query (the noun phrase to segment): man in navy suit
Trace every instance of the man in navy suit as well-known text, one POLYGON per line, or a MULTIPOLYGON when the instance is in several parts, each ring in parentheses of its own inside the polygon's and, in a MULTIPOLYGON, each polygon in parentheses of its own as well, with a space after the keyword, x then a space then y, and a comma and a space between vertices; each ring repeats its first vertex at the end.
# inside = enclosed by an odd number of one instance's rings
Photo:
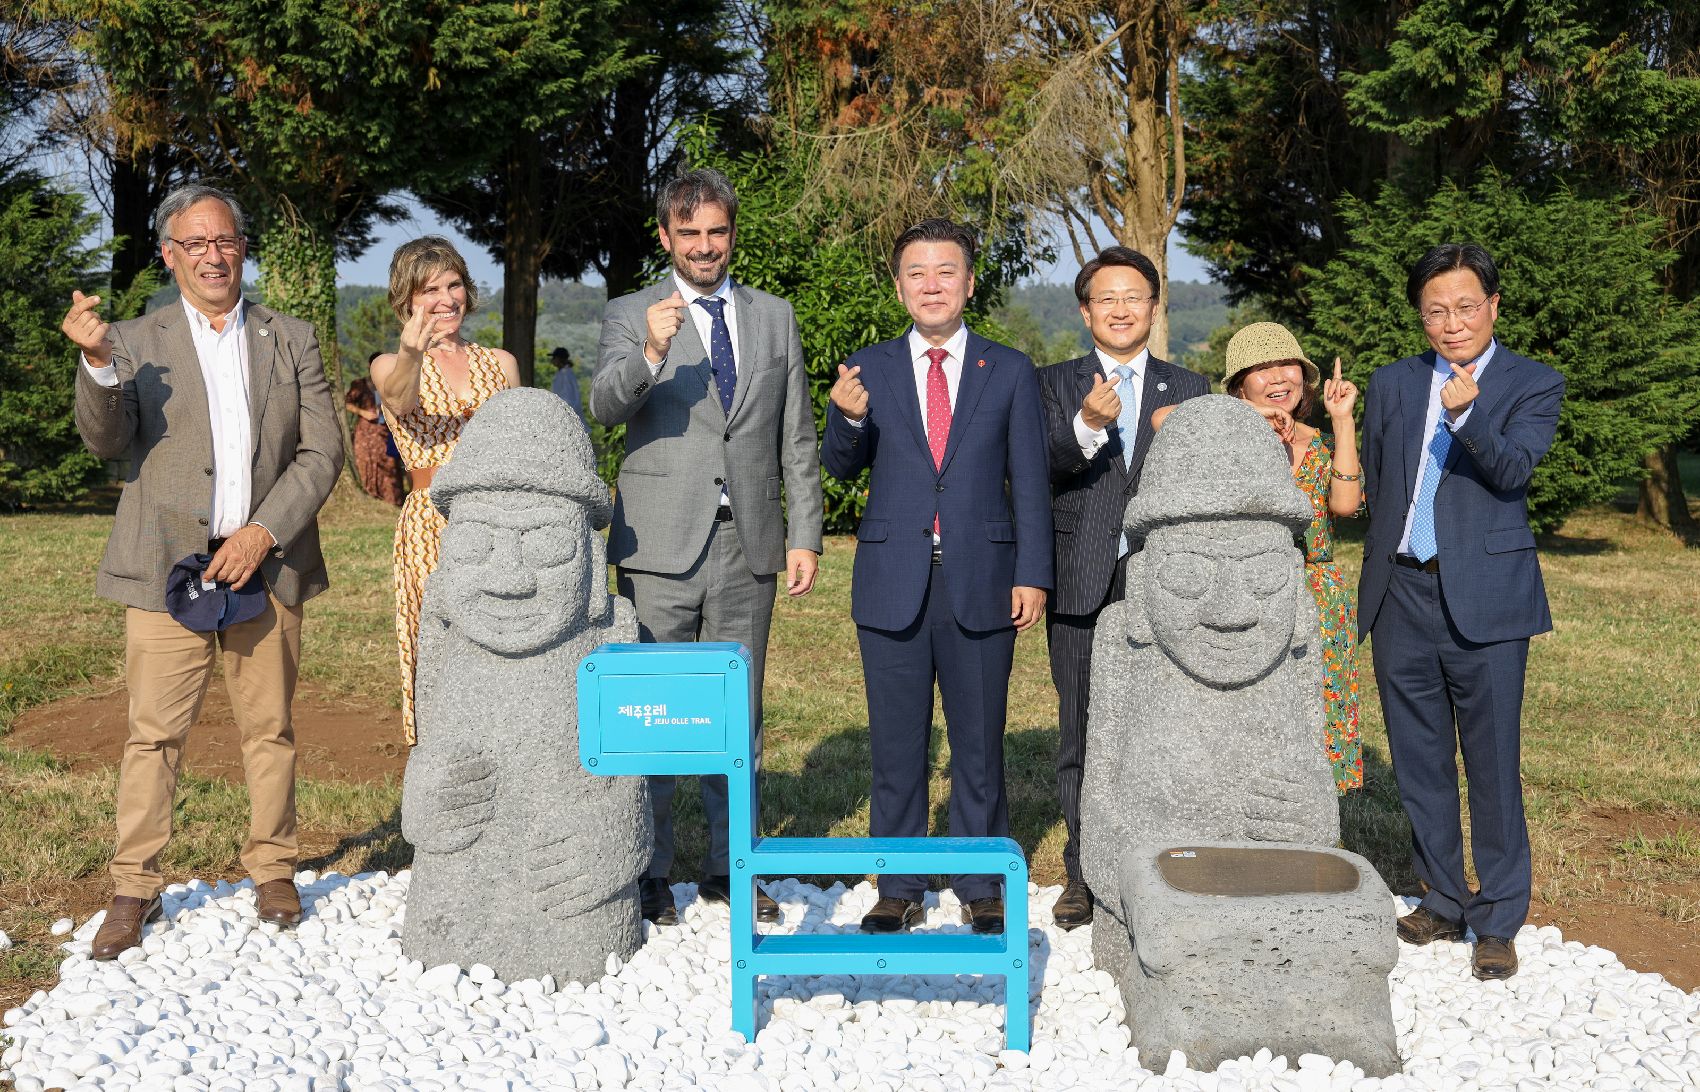
POLYGON ((1207 378, 1151 356, 1147 345, 1159 294, 1158 272, 1149 257, 1126 247, 1111 246, 1084 265, 1074 283, 1080 313, 1093 341, 1093 351, 1079 358, 1038 371, 1048 434, 1055 534, 1056 585, 1046 622, 1052 676, 1059 696, 1058 795, 1067 833, 1063 857, 1068 883, 1052 910, 1055 923, 1068 930, 1092 921, 1093 898, 1084 880, 1079 857, 1080 800, 1085 752, 1092 645, 1099 611, 1124 597, 1124 565, 1129 547, 1122 527, 1126 506, 1138 487, 1143 458, 1155 433, 1150 418, 1156 409, 1209 393, 1207 378))
MULTIPOLYGON (((974 287, 975 240, 969 229, 942 219, 927 219, 898 236, 891 261, 897 292, 914 322, 905 336, 858 351, 843 367, 832 391, 821 460, 830 474, 847 481, 871 467, 868 502, 859 528, 852 594, 868 700, 873 772, 870 831, 876 838, 925 836, 928 817, 928 756, 935 680, 942 695, 951 755, 951 836, 1006 836, 1010 827, 1002 757, 1008 687, 1016 634, 1039 621, 1052 580, 1052 541, 1045 437, 1036 372, 1027 356, 968 331, 961 316, 974 287)), ((921 919, 925 876, 883 875, 879 900, 861 922, 866 932, 903 930, 921 919)), ((1004 910, 997 876, 959 875, 951 883, 975 932, 1001 932, 1004 910)))
POLYGON ((1479 979, 1507 979, 1518 970, 1513 938, 1527 917, 1532 871, 1519 772, 1520 715, 1529 638, 1553 628, 1525 502, 1531 476, 1554 439, 1565 382, 1555 370, 1509 351, 1493 338, 1499 301, 1497 268, 1485 250, 1476 244, 1446 244, 1430 250, 1409 272, 1407 291, 1433 350, 1377 369, 1368 386, 1363 433, 1363 464, 1370 515, 1359 594, 1360 637, 1373 634, 1372 653, 1401 800, 1411 820, 1415 872, 1428 888, 1418 909, 1398 921, 1400 939, 1413 944, 1462 939, 1466 925, 1477 934, 1472 973, 1479 979), (1467 781, 1478 892, 1466 887, 1455 758, 1461 748, 1467 781))

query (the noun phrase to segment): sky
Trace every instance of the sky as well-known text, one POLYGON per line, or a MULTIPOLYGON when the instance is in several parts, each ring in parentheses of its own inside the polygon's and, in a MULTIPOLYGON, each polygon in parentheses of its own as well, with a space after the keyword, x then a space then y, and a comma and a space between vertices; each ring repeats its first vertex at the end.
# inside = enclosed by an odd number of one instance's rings
MULTIPOLYGON (((403 202, 410 212, 410 218, 391 225, 379 225, 375 243, 358 259, 340 262, 338 268, 339 282, 345 285, 386 285, 388 280, 388 261, 395 248, 407 240, 427 234, 441 234, 453 241, 466 259, 473 278, 481 285, 494 289, 501 287, 501 269, 484 250, 470 243, 451 226, 438 219, 434 212, 407 198, 403 202)), ((1209 278, 1202 263, 1181 249, 1178 232, 1171 234, 1168 249, 1169 279, 1179 281, 1203 281, 1209 278)), ((1033 280, 1052 283, 1071 283, 1079 268, 1070 252, 1057 263, 1041 271, 1033 280)), ((586 281, 598 284, 592 273, 586 281)))

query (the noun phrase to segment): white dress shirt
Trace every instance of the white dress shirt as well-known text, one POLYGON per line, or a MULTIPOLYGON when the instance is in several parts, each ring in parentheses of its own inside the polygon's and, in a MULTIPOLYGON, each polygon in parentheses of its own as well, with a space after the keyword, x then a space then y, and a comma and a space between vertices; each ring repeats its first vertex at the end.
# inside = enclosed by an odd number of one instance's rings
MULTIPOLYGON (((1094 431, 1085 425, 1082 411, 1077 411, 1073 421, 1074 433, 1083 456, 1090 460, 1109 440, 1108 426, 1094 431)), ((1132 368, 1131 384, 1134 402, 1133 408, 1135 420, 1139 418, 1145 373, 1149 360, 1149 348, 1140 350, 1126 365, 1132 368)), ((1114 371, 1122 364, 1096 347, 1094 353, 1104 374, 1111 384, 1117 383, 1119 378, 1114 371)), ((1133 438, 1124 438, 1124 454, 1132 451, 1133 438)))
MULTIPOLYGON (((204 381, 212 436, 213 486, 208 538, 226 538, 250 522, 252 442, 248 396, 249 392, 248 348, 245 333, 245 306, 241 300, 223 319, 224 331, 215 331, 210 320, 184 299, 180 302, 187 314, 190 334, 204 381)), ((96 368, 84 356, 83 363, 95 381, 109 388, 120 384, 115 365, 96 368)))
MULTIPOLYGON (((1411 530, 1417 503, 1422 491, 1424 478, 1429 471, 1428 443, 1443 415, 1440 392, 1446 381, 1452 378, 1451 363, 1436 352, 1424 425, 1423 441, 1419 449, 1419 464, 1397 553, 1409 554, 1411 530)), ((1497 343, 1496 338, 1474 362, 1476 368, 1472 377, 1478 384, 1495 351, 1497 343)), ((1474 402, 1446 425, 1454 433, 1464 424, 1474 407, 1474 402)))
MULTIPOLYGON (((911 327, 906 337, 906 341, 911 359, 921 416, 924 424, 928 410, 928 377, 932 362, 927 352, 934 347, 911 327)), ((948 353, 941 365, 946 381, 949 402, 954 412, 963 369, 968 329, 964 323, 940 347, 948 353)))

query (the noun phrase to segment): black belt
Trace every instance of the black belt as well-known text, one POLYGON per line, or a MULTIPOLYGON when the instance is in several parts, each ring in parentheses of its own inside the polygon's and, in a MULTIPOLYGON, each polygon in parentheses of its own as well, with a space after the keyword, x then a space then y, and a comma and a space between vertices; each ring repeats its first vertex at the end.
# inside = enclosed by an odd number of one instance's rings
POLYGON ((226 539, 220 538, 210 539, 209 538, 207 552, 209 556, 216 554, 219 549, 224 545, 226 539))
POLYGON ((1415 556, 1406 554, 1395 554, 1394 561, 1401 566, 1433 574, 1438 574, 1440 570, 1438 556, 1425 561, 1418 560, 1415 556))
POLYGON ((715 516, 715 522, 729 522, 733 520, 733 513, 731 507, 727 505, 722 505, 717 508, 715 516))

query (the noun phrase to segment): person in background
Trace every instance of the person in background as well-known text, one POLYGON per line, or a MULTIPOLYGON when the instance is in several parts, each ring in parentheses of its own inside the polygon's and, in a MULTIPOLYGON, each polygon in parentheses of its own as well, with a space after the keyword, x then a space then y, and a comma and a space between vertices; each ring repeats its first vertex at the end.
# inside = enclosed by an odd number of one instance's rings
POLYGON ((570 352, 563 346, 557 346, 551 352, 550 359, 557 369, 551 384, 552 392, 566 402, 583 421, 584 411, 579 381, 570 352))
MULTIPOLYGON (((370 495, 398 507, 404 503, 407 490, 401 461, 395 451, 388 427, 383 422, 375 389, 369 377, 359 377, 351 383, 345 399, 345 408, 355 415, 353 442, 355 467, 363 489, 370 495)), ((380 354, 375 352, 370 359, 375 360, 380 354)))
POLYGON ((465 320, 476 307, 477 291, 463 258, 449 241, 439 236, 425 236, 400 245, 390 263, 389 303, 403 325, 397 351, 380 355, 371 362, 371 375, 386 419, 411 477, 412 487, 403 504, 394 539, 393 572, 402 692, 403 734, 409 747, 416 742, 413 708, 414 675, 420 607, 425 579, 436 568, 444 519, 430 502, 429 487, 437 469, 447 462, 466 423, 481 404, 498 391, 520 385, 517 360, 509 353, 468 342, 461 333, 465 320))

